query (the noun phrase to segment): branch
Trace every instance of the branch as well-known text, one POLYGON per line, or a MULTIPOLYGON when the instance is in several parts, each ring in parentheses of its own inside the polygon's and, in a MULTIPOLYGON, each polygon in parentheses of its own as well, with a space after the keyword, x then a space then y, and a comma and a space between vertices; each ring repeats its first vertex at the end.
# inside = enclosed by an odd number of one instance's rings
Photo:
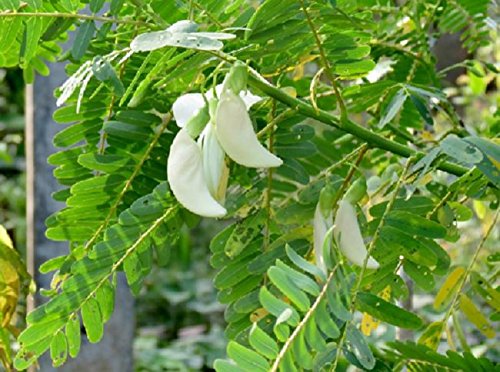
POLYGON ((4 11, 0 13, 0 18, 9 17, 30 17, 53 18, 70 18, 84 20, 91 20, 98 21, 106 23, 127 24, 145 26, 150 24, 141 21, 137 21, 125 19, 119 19, 100 16, 94 15, 89 15, 73 13, 49 12, 16 12, 4 11))
POLYGON ((300 322, 293 332, 282 347, 279 353, 270 370, 270 372, 275 372, 279 370, 280 364, 286 353, 292 344, 294 340, 300 332, 304 327, 309 319, 312 315, 323 299, 329 287, 329 285, 336 271, 338 264, 333 268, 326 281, 320 293, 311 307, 307 312, 304 317, 300 322))
MULTIPOLYGON (((313 106, 299 99, 293 97, 271 84, 259 75, 256 71, 249 69, 250 73, 249 78, 249 84, 265 93, 270 97, 275 99, 304 115, 317 120, 321 122, 338 128, 366 142, 373 147, 376 147, 407 158, 411 156, 420 157, 425 154, 409 147, 386 138, 349 120, 343 123, 335 116, 323 110, 316 110, 313 106)), ((460 176, 466 173, 468 169, 452 162, 444 161, 437 165, 438 170, 439 169, 455 175, 460 176)), ((230 56, 217 54, 218 57, 234 62, 236 59, 230 56)))

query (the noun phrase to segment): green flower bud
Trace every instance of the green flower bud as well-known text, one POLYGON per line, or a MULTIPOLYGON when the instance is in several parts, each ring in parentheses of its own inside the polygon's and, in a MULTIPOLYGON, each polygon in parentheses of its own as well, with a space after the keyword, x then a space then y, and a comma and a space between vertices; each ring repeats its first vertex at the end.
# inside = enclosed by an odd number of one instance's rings
POLYGON ((187 123, 185 128, 190 137, 194 138, 198 137, 210 120, 209 109, 206 105, 195 114, 187 123))
POLYGON ((319 202, 318 202, 321 213, 322 214, 324 218, 328 218, 331 214, 336 192, 334 188, 329 184, 328 184, 321 190, 319 198, 319 202))
POLYGON ((239 91, 246 90, 247 86, 248 77, 247 66, 238 60, 231 68, 229 72, 224 81, 223 91, 227 90, 231 90, 235 94, 239 94, 239 91))
POLYGON ((351 186, 346 193, 343 199, 348 201, 353 205, 360 201, 366 194, 367 188, 366 181, 364 177, 361 177, 356 180, 351 186))

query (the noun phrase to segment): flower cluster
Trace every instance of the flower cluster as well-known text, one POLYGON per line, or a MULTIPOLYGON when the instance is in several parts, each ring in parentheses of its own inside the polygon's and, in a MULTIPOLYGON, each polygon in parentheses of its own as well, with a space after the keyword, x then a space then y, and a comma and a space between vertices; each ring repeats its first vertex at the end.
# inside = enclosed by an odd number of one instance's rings
POLYGON ((234 162, 247 167, 259 168, 278 167, 283 162, 268 150, 259 142, 251 121, 248 111, 251 106, 262 99, 246 91, 246 66, 234 65, 223 83, 215 88, 215 94, 211 90, 205 95, 198 93, 185 94, 177 99, 173 106, 173 113, 177 124, 181 129, 176 136, 171 146, 167 167, 167 175, 171 190, 179 202, 187 209, 196 214, 207 217, 223 217, 227 212, 223 205, 229 173, 225 160, 226 153, 234 162))

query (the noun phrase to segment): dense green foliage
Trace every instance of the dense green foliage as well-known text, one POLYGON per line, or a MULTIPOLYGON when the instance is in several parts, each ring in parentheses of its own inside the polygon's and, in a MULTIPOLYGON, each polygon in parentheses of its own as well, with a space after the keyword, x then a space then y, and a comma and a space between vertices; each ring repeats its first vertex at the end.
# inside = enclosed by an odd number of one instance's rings
MULTIPOLYGON (((90 342, 98 342, 112 313, 117 272, 124 271, 133 294, 138 294, 154 265, 163 265, 179 247, 184 227, 194 228, 201 219, 184 208, 172 194, 166 171, 169 150, 179 131, 171 111, 174 100, 186 93, 210 92, 234 66, 245 66, 249 90, 264 98, 249 111, 259 139, 284 162, 281 166, 262 170, 241 166, 227 157, 229 175, 225 204, 229 225, 212 238, 210 263, 218 272, 214 280, 219 303, 226 305, 227 359, 218 359, 213 365, 218 371, 338 370, 348 363, 365 370, 491 369, 495 360, 474 357, 459 322, 465 317, 481 331, 480 342, 489 347, 500 308, 497 282, 499 256, 493 252, 499 197, 500 178, 499 113, 493 110, 476 122, 464 122, 445 88, 444 71, 438 71, 431 44, 444 33, 461 32, 464 45, 474 57, 479 47, 490 46, 492 30, 487 0, 413 0, 399 6, 384 0, 333 1, 267 0, 263 2, 202 0, 180 2, 150 1, 0 0, 0 66, 21 66, 28 83, 36 73, 50 73, 45 61, 66 60, 69 79, 56 94, 62 107, 53 114, 62 130, 52 139, 60 151, 47 159, 63 189, 53 195, 67 206, 46 220, 48 238, 69 243, 69 254, 47 261, 39 270, 54 273, 53 286, 42 291, 50 300, 27 316, 28 327, 18 337, 20 348, 13 366, 25 370, 49 349, 55 367, 80 353, 80 321, 90 342), (313 246, 313 227, 317 231, 317 211, 340 224, 339 201, 349 200, 353 205, 369 253, 353 261, 337 232, 329 226, 319 248, 313 246), (460 222, 480 220, 482 235, 468 263, 449 255, 450 246, 461 244, 460 222), (431 293, 444 281, 434 300, 434 309, 403 307, 401 302, 411 295, 409 287, 431 293), (396 340, 394 328, 411 330, 417 346, 396 340), (436 353, 444 334, 452 350, 459 341, 461 352, 436 353), (76 32, 72 48, 64 52, 59 46, 71 31, 76 32), (370 267, 369 254, 379 263, 370 267), (381 321, 383 330, 371 334, 381 321), (175 23, 186 19, 196 23, 175 23), (90 12, 80 13, 87 4, 90 12)), ((467 69, 475 92, 482 95, 498 70, 490 56, 447 67, 467 69)), ((351 224, 351 230, 341 232, 354 240, 358 227, 351 224)))

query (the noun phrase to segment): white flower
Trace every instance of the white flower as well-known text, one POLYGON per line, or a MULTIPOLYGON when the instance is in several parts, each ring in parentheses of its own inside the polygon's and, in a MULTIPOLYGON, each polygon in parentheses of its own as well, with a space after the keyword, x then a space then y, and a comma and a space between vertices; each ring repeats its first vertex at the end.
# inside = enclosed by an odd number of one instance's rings
POLYGON ((217 107, 215 120, 217 137, 222 147, 229 157, 237 163, 247 167, 261 168, 274 167, 278 167, 283 163, 282 160, 267 150, 259 141, 255 132, 245 103, 241 97, 229 90, 223 92, 217 107))
POLYGON ((170 149, 167 166, 167 174, 171 190, 179 202, 187 209, 196 214, 207 217, 223 217, 226 213, 226 209, 217 202, 210 192, 207 183, 203 166, 203 160, 202 151, 196 141, 191 138, 185 129, 181 129, 175 137, 170 149))
MULTIPOLYGON (((338 210, 335 219, 335 224, 333 232, 336 241, 341 251, 349 261, 361 267, 368 253, 364 244, 354 207, 349 201, 344 199, 340 201, 338 210)), ((376 269, 380 266, 372 257, 369 257, 367 263, 367 268, 372 269, 376 269)))
POLYGON ((178 201, 187 209, 199 215, 207 217, 223 217, 227 212, 220 203, 224 203, 225 194, 229 172, 224 159, 226 153, 237 163, 250 167, 273 167, 281 165, 282 161, 260 144, 255 133, 247 110, 262 98, 247 92, 240 92, 239 96, 219 84, 215 89, 210 91, 204 96, 198 93, 185 94, 177 99, 173 106, 173 114, 177 124, 181 129, 176 136, 171 147, 167 167, 168 178, 171 189, 178 201), (211 117, 204 117, 202 110, 207 110, 206 104, 210 101, 210 108, 214 102, 217 106, 215 110, 208 110, 211 117), (198 138, 198 143, 192 138, 197 136, 204 124, 205 126, 198 138), (218 102, 214 96, 221 97, 218 102))
MULTIPOLYGON (((174 117, 178 126, 183 128, 191 118, 195 116, 205 105, 205 100, 202 93, 189 93, 179 97, 174 103, 172 108, 174 117)), ((247 109, 262 99, 261 97, 254 95, 248 91, 243 91, 239 93, 245 104, 247 109)), ((221 96, 223 88, 223 84, 220 84, 215 87, 215 92, 217 97, 221 96)), ((212 89, 205 94, 207 102, 214 97, 214 93, 212 89)))

